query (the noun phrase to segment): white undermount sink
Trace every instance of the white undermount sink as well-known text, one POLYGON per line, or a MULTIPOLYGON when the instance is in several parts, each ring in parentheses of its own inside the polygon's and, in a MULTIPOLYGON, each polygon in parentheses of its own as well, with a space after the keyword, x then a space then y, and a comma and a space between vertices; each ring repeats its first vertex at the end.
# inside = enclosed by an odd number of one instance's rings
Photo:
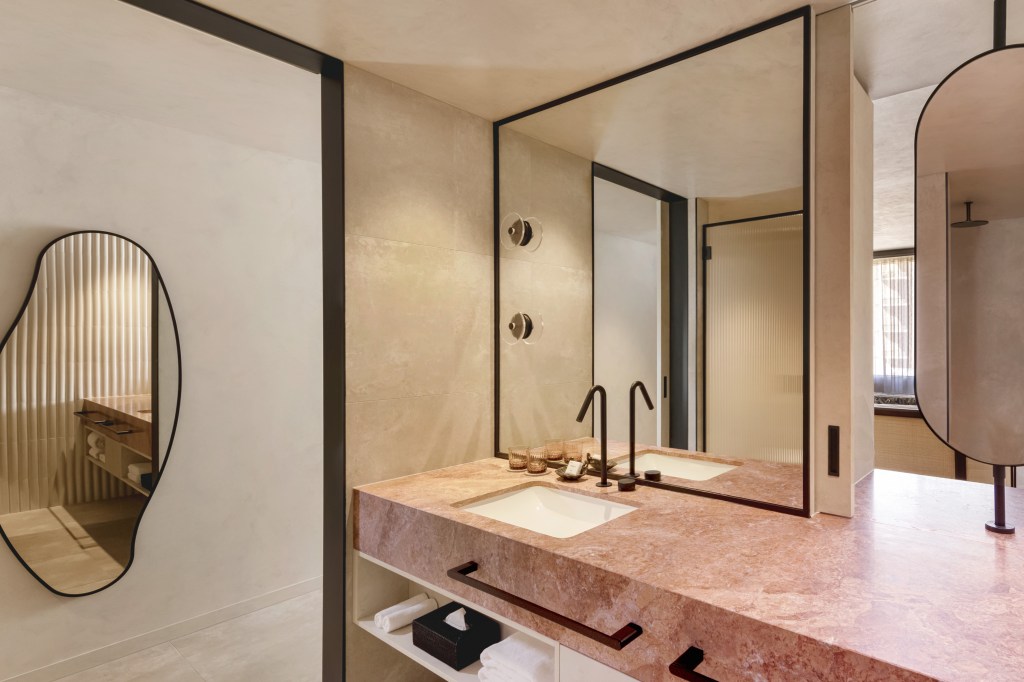
MULTIPOLYGON (((717 462, 677 456, 672 456, 654 452, 645 452, 636 456, 635 467, 638 476, 642 477, 644 471, 651 470, 658 470, 665 476, 698 481, 708 480, 736 468, 732 465, 717 462)), ((628 465, 628 460, 624 460, 624 462, 628 465)))
POLYGON ((464 506, 464 510, 519 527, 556 538, 568 538, 601 525, 631 512, 637 508, 615 502, 568 492, 540 485, 535 485, 489 497, 464 506))

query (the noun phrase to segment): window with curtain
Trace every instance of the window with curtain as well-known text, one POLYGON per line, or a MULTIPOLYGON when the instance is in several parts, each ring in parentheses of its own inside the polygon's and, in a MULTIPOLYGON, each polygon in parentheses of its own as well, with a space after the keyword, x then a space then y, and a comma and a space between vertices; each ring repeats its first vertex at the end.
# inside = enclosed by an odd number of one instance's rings
POLYGON ((917 402, 906 400, 887 400, 881 396, 915 396, 914 345, 914 279, 915 263, 913 255, 899 255, 890 257, 875 258, 873 266, 873 367, 876 402, 917 402))

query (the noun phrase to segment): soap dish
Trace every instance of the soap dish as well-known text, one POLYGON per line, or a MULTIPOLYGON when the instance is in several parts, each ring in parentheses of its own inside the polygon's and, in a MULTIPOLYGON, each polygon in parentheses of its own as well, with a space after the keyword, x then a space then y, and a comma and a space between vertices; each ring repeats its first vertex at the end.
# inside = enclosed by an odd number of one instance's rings
POLYGON ((581 480, 586 477, 586 468, 582 469, 580 473, 576 475, 566 474, 567 466, 563 466, 563 467, 556 469, 555 472, 560 479, 567 481, 576 481, 581 480))

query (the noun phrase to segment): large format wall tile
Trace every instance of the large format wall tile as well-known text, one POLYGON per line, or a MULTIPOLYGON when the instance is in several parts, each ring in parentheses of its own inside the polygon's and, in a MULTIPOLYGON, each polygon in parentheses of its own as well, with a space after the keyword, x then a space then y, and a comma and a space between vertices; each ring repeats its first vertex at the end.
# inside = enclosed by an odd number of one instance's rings
POLYGON ((346 232, 480 253, 491 253, 492 204, 491 125, 482 119, 358 69, 346 67, 346 232))
POLYGON ((545 439, 591 435, 590 420, 581 425, 575 422, 576 412, 593 380, 593 278, 592 181, 591 162, 514 131, 502 129, 500 141, 501 189, 501 215, 513 212, 540 219, 544 227, 543 241, 535 252, 502 249, 500 253, 500 323, 505 323, 518 311, 543 319, 543 334, 536 344, 503 345, 500 349, 500 447, 503 451, 510 445, 541 445, 545 439))
MULTIPOLYGON (((493 453, 493 250, 491 126, 488 122, 358 69, 346 67, 346 146, 347 478, 349 487, 463 463, 493 453)), ((346 666, 349 679, 391 682, 426 682, 438 678, 354 626, 348 626, 346 666)), ((396 602, 408 595, 395 593, 396 602)))
POLYGON ((486 256, 388 240, 350 235, 347 239, 347 395, 349 401, 373 400, 472 391, 483 394, 490 390, 492 342, 492 290, 490 283, 493 262, 486 256))

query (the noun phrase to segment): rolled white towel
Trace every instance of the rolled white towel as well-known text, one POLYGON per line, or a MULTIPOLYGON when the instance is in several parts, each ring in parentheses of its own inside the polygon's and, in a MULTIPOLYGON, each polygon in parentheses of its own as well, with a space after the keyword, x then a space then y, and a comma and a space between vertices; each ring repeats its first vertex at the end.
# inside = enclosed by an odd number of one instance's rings
POLYGON ((524 679, 533 682, 549 682, 554 679, 554 658, 552 649, 539 641, 520 633, 515 634, 489 647, 482 652, 480 660, 485 668, 501 669, 521 675, 524 679))
POLYGON ((91 457, 99 459, 102 452, 99 448, 94 447, 90 447, 88 453, 91 457))
POLYGON ((88 446, 92 448, 103 449, 103 437, 99 434, 95 432, 89 432, 87 439, 88 446))
POLYGON ((379 628, 383 628, 383 619, 388 616, 427 600, 428 596, 424 593, 420 593, 400 603, 387 608, 375 614, 374 619, 375 626, 379 628))
POLYGON ((435 610, 439 607, 434 599, 428 599, 419 603, 387 616, 382 619, 382 628, 385 632, 389 633, 408 625, 414 620, 435 610))

